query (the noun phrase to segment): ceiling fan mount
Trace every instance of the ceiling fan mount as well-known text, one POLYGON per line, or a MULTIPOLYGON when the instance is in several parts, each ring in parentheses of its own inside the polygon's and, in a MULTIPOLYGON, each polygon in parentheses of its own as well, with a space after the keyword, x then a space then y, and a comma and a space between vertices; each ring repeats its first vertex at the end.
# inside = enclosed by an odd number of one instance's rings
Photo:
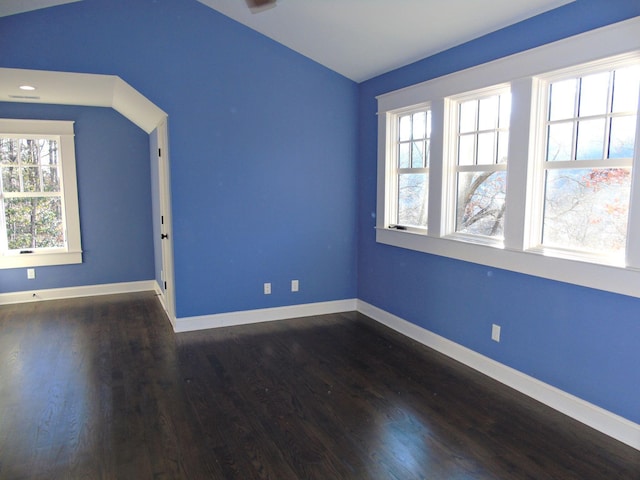
POLYGON ((245 0, 248 7, 252 13, 259 13, 263 11, 267 10, 276 6, 277 0, 245 0))

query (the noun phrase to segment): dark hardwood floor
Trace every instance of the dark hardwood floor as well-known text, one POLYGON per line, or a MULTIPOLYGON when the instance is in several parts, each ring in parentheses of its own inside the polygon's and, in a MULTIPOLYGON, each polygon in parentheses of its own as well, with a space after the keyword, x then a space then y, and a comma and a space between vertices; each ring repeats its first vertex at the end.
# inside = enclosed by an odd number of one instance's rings
POLYGON ((244 479, 450 479, 640 479, 640 453, 556 412, 441 355, 400 336, 357 313, 323 316, 175 335, 152 292, 6 306, 0 307, 0 479, 244 479))

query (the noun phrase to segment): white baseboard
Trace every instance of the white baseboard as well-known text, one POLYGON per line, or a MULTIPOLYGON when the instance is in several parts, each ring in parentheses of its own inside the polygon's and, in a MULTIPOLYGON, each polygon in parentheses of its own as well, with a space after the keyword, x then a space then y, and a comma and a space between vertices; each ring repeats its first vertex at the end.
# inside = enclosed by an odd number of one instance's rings
POLYGON ((34 290, 0 294, 0 305, 31 302, 49 300, 64 299, 91 296, 138 292, 143 291, 156 291, 156 282, 153 280, 143 281, 95 285, 74 287, 45 289, 34 289, 34 290))
POLYGON ((358 300, 357 305, 358 311, 400 333, 456 360, 522 393, 556 410, 636 449, 640 450, 640 425, 626 419, 507 366, 469 349, 363 301, 358 300))
POLYGON ((175 318, 171 315, 169 310, 167 306, 167 299, 165 293, 160 285, 157 281, 153 281, 153 289, 156 293, 157 297, 160 302, 162 307, 174 330, 176 325, 175 318))
POLYGON ((174 325, 174 332, 182 332, 212 328, 215 328, 295 318, 352 311, 356 311, 357 299, 342 300, 305 304, 271 308, 251 310, 182 318, 177 318, 174 325))

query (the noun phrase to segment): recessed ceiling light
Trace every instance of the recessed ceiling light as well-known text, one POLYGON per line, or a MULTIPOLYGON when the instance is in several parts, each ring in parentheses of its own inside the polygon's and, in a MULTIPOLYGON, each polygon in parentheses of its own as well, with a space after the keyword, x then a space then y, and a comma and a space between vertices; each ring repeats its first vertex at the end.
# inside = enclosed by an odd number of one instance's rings
POLYGON ((18 87, 22 90, 31 91, 36 90, 36 87, 29 85, 22 85, 18 87))

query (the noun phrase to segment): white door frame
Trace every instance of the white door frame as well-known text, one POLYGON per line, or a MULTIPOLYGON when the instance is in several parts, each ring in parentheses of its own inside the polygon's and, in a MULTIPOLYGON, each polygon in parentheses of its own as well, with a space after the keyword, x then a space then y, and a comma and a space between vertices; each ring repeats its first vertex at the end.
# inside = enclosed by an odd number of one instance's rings
POLYGON ((167 119, 165 116, 157 126, 158 156, 158 182, 160 223, 162 268, 162 279, 163 283, 160 287, 163 294, 164 305, 172 325, 175 327, 175 294, 172 221, 171 208, 170 170, 167 119))

